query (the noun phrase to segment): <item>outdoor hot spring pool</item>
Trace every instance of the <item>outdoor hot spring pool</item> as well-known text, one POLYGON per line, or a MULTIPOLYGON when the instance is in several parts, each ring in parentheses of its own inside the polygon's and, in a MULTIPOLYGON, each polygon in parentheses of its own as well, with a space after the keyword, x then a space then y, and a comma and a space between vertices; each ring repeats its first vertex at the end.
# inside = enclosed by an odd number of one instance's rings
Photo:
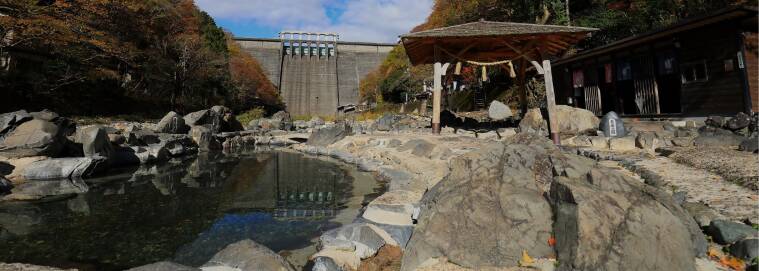
POLYGON ((33 202, 0 202, 0 262, 16 262, 90 270, 121 270, 159 261, 168 260, 191 266, 200 266, 227 245, 243 239, 252 239, 283 255, 297 267, 302 267, 310 255, 316 252, 315 243, 323 232, 351 222, 357 216, 362 204, 378 194, 380 186, 369 173, 359 172, 351 166, 289 152, 260 152, 244 154, 202 153, 195 157, 162 165, 130 169, 104 177, 86 180, 90 191, 59 199, 33 202))

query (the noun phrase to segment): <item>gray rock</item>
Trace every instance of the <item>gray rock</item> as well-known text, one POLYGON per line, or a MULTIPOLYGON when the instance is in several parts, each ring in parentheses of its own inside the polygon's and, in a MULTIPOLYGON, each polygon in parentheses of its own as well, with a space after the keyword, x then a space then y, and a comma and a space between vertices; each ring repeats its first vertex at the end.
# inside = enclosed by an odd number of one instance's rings
POLYGON ((402 262, 402 271, 413 270, 430 259, 445 257, 463 267, 478 268, 483 266, 502 267, 517 266, 523 251, 536 258, 548 257, 554 253, 547 243, 552 231, 553 220, 549 203, 542 195, 537 176, 551 173, 551 169, 539 166, 545 159, 540 157, 544 152, 539 147, 514 144, 493 143, 480 149, 452 159, 450 174, 425 194, 420 207, 420 218, 408 244, 402 262))
POLYGON ((725 120, 723 117, 719 116, 710 116, 705 120, 705 124, 708 126, 717 128, 721 128, 725 124, 725 120))
POLYGON ((86 178, 104 169, 106 162, 106 158, 95 156, 93 157, 61 158, 55 158, 37 161, 33 162, 27 166, 22 174, 27 180, 63 179, 67 179, 86 178))
POLYGON ((20 110, 16 111, 2 114, 0 114, 0 139, 6 133, 13 129, 22 123, 32 119, 32 116, 24 110, 20 110))
POLYGON ((759 239, 753 238, 744 239, 737 242, 729 247, 729 252, 734 256, 742 259, 746 261, 750 261, 755 258, 759 256, 759 239))
POLYGON ((293 126, 294 126, 296 130, 303 130, 312 127, 310 123, 303 120, 296 120, 294 121, 293 122, 293 126))
POLYGON ((126 143, 127 138, 124 136, 120 134, 109 133, 108 136, 107 134, 109 140, 112 145, 121 145, 125 143, 126 143))
POLYGON ((86 157, 100 156, 101 157, 109 158, 113 152, 113 147, 107 134, 104 128, 100 126, 91 126, 79 129, 78 129, 74 137, 74 142, 80 144, 82 148, 83 154, 86 157))
POLYGON ((696 137, 699 135, 697 130, 695 129, 681 128, 677 128, 679 129, 675 130, 675 137, 692 138, 696 137))
POLYGON ((311 133, 307 142, 308 145, 321 146, 327 146, 336 142, 352 134, 352 130, 350 126, 346 123, 342 123, 329 127, 324 127, 317 130, 311 133))
POLYGON ((402 152, 408 150, 412 150, 411 153, 416 156, 429 158, 436 146, 428 141, 421 139, 413 139, 408 141, 397 149, 402 152))
MULTIPOLYGON (((147 148, 143 147, 136 146, 134 147, 118 147, 114 149, 114 151, 109 159, 109 164, 112 166, 122 166, 137 165, 146 164, 158 160, 155 156, 151 155, 147 148)), ((164 158, 168 155, 168 151, 164 150, 164 158)))
POLYGON ((699 226, 703 228, 709 226, 713 220, 722 218, 718 212, 702 203, 698 202, 687 202, 682 204, 683 208, 691 215, 699 226))
POLYGON ((698 227, 688 214, 663 191, 643 184, 633 178, 608 169, 593 168, 587 178, 577 178, 557 177, 551 185, 550 196, 556 221, 554 225, 554 230, 559 270, 694 270, 694 258, 706 252, 706 241, 698 227), (654 261, 650 259, 668 259, 665 261, 654 261))
POLYGON ((735 131, 745 128, 749 126, 751 121, 751 117, 743 112, 739 112, 734 117, 727 121, 724 127, 730 130, 735 131))
POLYGON ((673 201, 678 205, 682 206, 687 198, 687 192, 683 191, 677 191, 672 194, 673 201))
POLYGON ((635 150, 635 137, 630 136, 627 136, 623 137, 611 138, 609 141, 609 147, 611 150, 620 151, 628 151, 635 150))
POLYGON ((691 138, 685 137, 678 137, 671 139, 672 146, 673 145, 679 147, 688 147, 693 146, 694 142, 695 141, 691 138))
POLYGON ((186 125, 190 126, 194 126, 208 124, 209 112, 209 110, 205 109, 194 112, 186 114, 183 118, 186 125))
POLYGON ((752 152, 756 153, 759 149, 759 137, 755 136, 746 139, 741 142, 739 146, 739 150, 743 151, 752 152))
POLYGON ((166 261, 161 261, 163 262, 158 262, 137 267, 126 270, 129 271, 202 271, 198 268, 190 267, 186 266, 172 262, 166 261))
POLYGON ((713 220, 709 226, 708 232, 712 237, 714 241, 722 245, 731 244, 747 237, 753 236, 757 236, 757 230, 753 229, 752 227, 745 224, 730 221, 726 220, 713 220))
POLYGON ((310 270, 315 271, 343 271, 343 267, 342 269, 338 264, 336 264, 334 260, 328 257, 316 257, 313 261, 314 263, 313 268, 310 270))
POLYGON ((573 135, 586 134, 590 132, 595 132, 599 127, 600 120, 596 117, 594 113, 588 110, 564 105, 557 105, 555 112, 556 118, 558 122, 559 133, 566 135, 573 135))
POLYGON ((278 111, 269 118, 269 120, 271 123, 273 127, 271 129, 288 131, 292 130, 292 119, 289 113, 285 111, 278 111))
POLYGON ((80 179, 69 180, 65 179, 60 179, 58 180, 42 180, 28 181, 18 185, 13 189, 11 194, 6 196, 6 199, 19 200, 36 200, 51 197, 63 196, 68 195, 86 193, 89 189, 85 182, 80 179))
POLYGON ((325 121, 321 118, 317 116, 315 116, 311 118, 311 119, 308 123, 308 127, 313 128, 320 126, 325 124, 325 121))
POLYGON ((696 146, 705 147, 733 147, 738 146, 743 142, 744 138, 740 136, 732 134, 712 135, 703 135, 703 134, 694 139, 694 143, 696 146))
POLYGON ((175 112, 172 111, 168 113, 156 124, 155 131, 159 133, 180 134, 186 134, 190 127, 186 125, 183 117, 175 112))
POLYGON ((320 239, 325 240, 333 239, 349 241, 354 245, 355 253, 362 259, 363 259, 373 256, 378 252, 380 248, 386 244, 384 238, 374 229, 366 223, 352 223, 333 230, 328 232, 324 233, 320 239))
POLYGON ((527 112, 519 123, 519 128, 520 132, 525 133, 532 133, 537 134, 541 136, 548 136, 548 129, 547 122, 543 118, 539 108, 531 108, 527 112))
POLYGON ((387 113, 380 118, 375 121, 375 124, 376 130, 381 131, 391 131, 395 125, 398 121, 399 118, 397 116, 387 113))
POLYGON ((0 154, 9 158, 14 158, 32 156, 57 156, 64 148, 66 139, 65 136, 65 127, 68 123, 66 120, 56 123, 51 122, 39 119, 33 119, 22 123, 12 131, 6 134, 3 140, 0 144, 0 154))
POLYGON ((214 255, 203 267, 214 268, 234 268, 241 271, 294 271, 293 267, 279 255, 272 251, 268 248, 253 241, 246 239, 229 245, 214 255))
POLYGON ((490 105, 488 109, 488 116, 493 120, 499 121, 513 116, 513 115, 510 108, 506 105, 496 100, 494 100, 490 105))
POLYGON ((203 126, 192 126, 190 131, 190 135, 192 139, 198 147, 199 150, 202 151, 216 150, 221 149, 221 144, 213 135, 210 128, 203 126))
POLYGON ((29 113, 33 118, 52 122, 58 118, 60 116, 56 113, 47 109, 43 109, 42 111, 33 112, 29 113))
POLYGON ((10 193, 11 189, 14 187, 12 183, 4 177, 0 176, 0 196, 5 194, 10 193))
POLYGON ((659 140, 654 133, 648 132, 640 132, 635 139, 635 146, 639 148, 653 152, 658 146, 659 144, 659 140))

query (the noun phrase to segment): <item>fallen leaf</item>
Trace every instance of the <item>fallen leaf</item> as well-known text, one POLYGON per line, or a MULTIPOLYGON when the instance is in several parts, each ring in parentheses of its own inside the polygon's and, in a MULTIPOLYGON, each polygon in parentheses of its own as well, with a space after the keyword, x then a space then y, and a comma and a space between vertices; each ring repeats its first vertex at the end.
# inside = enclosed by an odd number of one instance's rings
POLYGON ((720 259, 720 257, 721 253, 714 247, 710 247, 707 252, 707 256, 716 260, 720 259))
POLYGON ((520 259, 519 262, 518 261, 520 267, 527 267, 531 266, 534 262, 534 261, 528 254, 526 250, 523 250, 521 261, 520 259))
POLYGON ((744 262, 740 259, 736 258, 737 257, 725 256, 727 257, 722 257, 720 260, 720 264, 724 266, 732 269, 738 271, 743 271, 745 266, 744 262))
POLYGON ((548 245, 552 247, 554 247, 556 244, 556 240, 552 235, 548 240, 548 245))

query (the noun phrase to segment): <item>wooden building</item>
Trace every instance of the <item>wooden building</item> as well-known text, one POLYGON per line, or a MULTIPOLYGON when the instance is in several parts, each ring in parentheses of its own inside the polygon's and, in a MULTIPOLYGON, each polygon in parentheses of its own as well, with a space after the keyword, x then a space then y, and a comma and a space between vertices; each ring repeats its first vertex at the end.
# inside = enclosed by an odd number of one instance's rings
POLYGON ((757 7, 736 6, 704 16, 683 21, 663 29, 628 38, 574 55, 554 62, 554 79, 556 90, 556 103, 585 108, 599 115, 614 111, 624 116, 657 117, 697 117, 713 115, 733 115, 738 112, 759 112, 759 89, 757 43, 757 7))

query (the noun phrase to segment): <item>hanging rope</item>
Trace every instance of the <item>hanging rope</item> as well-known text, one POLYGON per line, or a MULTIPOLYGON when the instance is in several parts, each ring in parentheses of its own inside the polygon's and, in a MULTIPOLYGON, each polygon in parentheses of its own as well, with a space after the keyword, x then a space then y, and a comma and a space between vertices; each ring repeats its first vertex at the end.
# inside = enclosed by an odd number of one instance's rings
MULTIPOLYGON (((442 48, 438 48, 443 52, 456 59, 461 61, 456 63, 456 73, 454 74, 459 74, 460 70, 460 62, 463 62, 474 65, 483 66, 483 71, 485 66, 490 66, 501 65, 505 64, 511 78, 515 78, 516 74, 513 65, 512 60, 503 60, 491 62, 482 62, 464 59, 458 56, 453 54, 442 48)), ((483 78, 487 78, 484 75, 483 78)))

